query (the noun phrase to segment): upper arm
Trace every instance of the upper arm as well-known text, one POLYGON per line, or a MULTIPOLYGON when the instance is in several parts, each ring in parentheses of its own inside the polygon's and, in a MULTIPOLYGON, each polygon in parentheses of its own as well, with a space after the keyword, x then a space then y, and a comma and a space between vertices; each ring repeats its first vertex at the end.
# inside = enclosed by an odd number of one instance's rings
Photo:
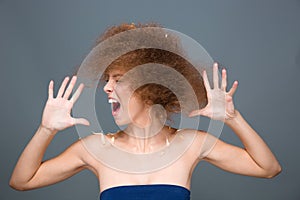
POLYGON ((212 135, 206 132, 201 131, 197 131, 197 136, 193 146, 194 146, 192 151, 197 155, 197 162, 203 160, 208 162, 226 171, 238 174, 250 176, 262 177, 266 177, 266 171, 261 168, 252 158, 248 152, 244 149, 227 143, 212 135))
POLYGON ((53 184, 59 182, 68 178, 75 174, 84 169, 86 165, 82 158, 83 147, 80 141, 77 141, 69 147, 63 152, 59 155, 51 159, 42 162, 40 166, 36 172, 30 180, 24 187, 24 189, 32 189, 41 187, 53 184))
POLYGON ((266 177, 266 172, 254 161, 250 155, 245 149, 226 143, 219 139, 207 133, 200 132, 201 136, 199 137, 202 141, 201 150, 202 159, 224 170, 234 173, 244 175, 260 177, 266 177))

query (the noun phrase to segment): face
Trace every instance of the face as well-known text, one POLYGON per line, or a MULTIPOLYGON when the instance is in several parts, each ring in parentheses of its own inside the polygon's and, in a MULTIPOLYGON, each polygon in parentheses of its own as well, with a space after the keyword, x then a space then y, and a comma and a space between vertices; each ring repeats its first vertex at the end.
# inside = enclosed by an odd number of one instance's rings
POLYGON ((148 112, 147 108, 148 106, 144 103, 142 101, 134 92, 133 94, 133 90, 130 86, 130 83, 122 78, 124 72, 117 70, 113 70, 106 75, 106 83, 103 89, 108 96, 108 102, 111 104, 112 114, 114 118, 117 125, 126 125, 132 123, 139 126, 142 126, 148 122, 148 112))

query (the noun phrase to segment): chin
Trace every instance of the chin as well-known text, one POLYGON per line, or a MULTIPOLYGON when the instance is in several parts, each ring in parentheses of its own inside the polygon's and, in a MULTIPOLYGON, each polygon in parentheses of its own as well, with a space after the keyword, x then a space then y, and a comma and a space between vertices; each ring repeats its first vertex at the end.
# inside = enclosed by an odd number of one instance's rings
POLYGON ((124 126, 129 124, 131 122, 128 122, 124 120, 119 119, 115 119, 115 123, 119 126, 124 126))

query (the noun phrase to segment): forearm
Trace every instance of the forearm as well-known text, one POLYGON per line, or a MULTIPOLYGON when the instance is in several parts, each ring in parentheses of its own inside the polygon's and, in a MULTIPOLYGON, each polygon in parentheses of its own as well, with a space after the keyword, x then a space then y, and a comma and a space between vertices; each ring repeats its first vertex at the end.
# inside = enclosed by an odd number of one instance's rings
POLYGON ((30 181, 30 180, 34 175, 40 166, 45 152, 48 146, 56 133, 56 132, 51 131, 41 126, 40 125, 38 129, 36 132, 30 142, 29 142, 19 158, 19 159, 16 165, 10 180, 10 185, 17 187, 19 186, 17 185, 23 185, 30 181))
POLYGON ((228 125, 235 133, 240 139, 242 142, 247 152, 252 158, 256 163, 259 166, 267 172, 271 174, 276 174, 280 172, 281 168, 276 158, 271 151, 267 145, 263 140, 257 133, 246 121, 238 111, 236 111, 236 114, 234 118, 225 121, 226 125, 228 125))

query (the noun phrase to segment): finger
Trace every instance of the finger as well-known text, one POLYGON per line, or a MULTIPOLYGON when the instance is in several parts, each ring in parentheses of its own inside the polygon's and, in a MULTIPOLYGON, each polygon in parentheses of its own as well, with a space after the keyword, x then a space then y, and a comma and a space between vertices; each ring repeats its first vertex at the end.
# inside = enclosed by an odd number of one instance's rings
POLYGON ((73 95, 70 100, 71 101, 75 103, 79 97, 83 90, 84 86, 85 85, 81 83, 73 95))
POLYGON ((224 91, 226 91, 227 83, 227 74, 226 69, 223 69, 222 72, 222 76, 221 89, 224 91))
POLYGON ((232 86, 229 92, 227 93, 231 96, 233 96, 233 95, 235 92, 238 86, 238 81, 235 81, 232 86))
POLYGON ((90 125, 89 121, 83 118, 73 118, 73 125, 80 124, 88 126, 90 125))
POLYGON ((53 80, 51 80, 48 87, 48 99, 52 99, 53 97, 53 92, 54 84, 53 80))
POLYGON ((63 94, 65 90, 65 88, 69 80, 69 77, 65 77, 65 78, 62 83, 57 95, 57 97, 62 97, 63 94))
POLYGON ((207 91, 209 91, 211 89, 210 84, 208 80, 207 74, 205 69, 202 74, 204 84, 207 91))
POLYGON ((200 110, 196 110, 192 111, 189 115, 189 117, 192 117, 200 115, 200 110))
POLYGON ((199 109, 201 110, 196 110, 192 111, 189 115, 189 117, 200 116, 198 115, 203 115, 205 111, 204 109, 199 109))
POLYGON ((63 97, 64 99, 68 99, 71 93, 76 82, 77 78, 76 76, 73 76, 65 92, 63 97))
POLYGON ((218 64, 216 63, 214 63, 213 68, 213 79, 214 89, 219 88, 219 84, 218 69, 218 64))

